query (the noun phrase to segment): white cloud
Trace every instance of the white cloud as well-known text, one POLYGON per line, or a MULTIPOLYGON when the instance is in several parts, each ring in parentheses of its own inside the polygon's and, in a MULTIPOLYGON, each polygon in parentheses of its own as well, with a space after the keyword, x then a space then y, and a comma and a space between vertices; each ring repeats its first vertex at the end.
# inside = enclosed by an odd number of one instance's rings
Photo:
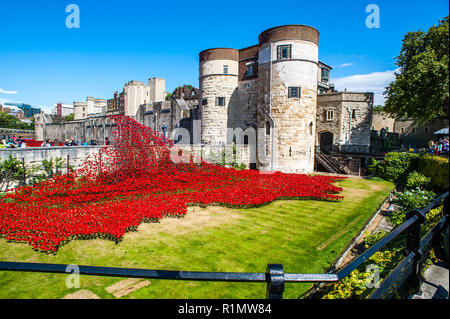
POLYGON ((346 63, 339 65, 333 67, 336 68, 342 68, 352 66, 356 64, 354 63, 346 63))
POLYGON ((348 90, 346 91, 361 92, 373 92, 375 96, 374 97, 374 105, 384 105, 385 101, 385 97, 382 95, 385 89, 395 78, 394 72, 398 72, 398 68, 397 70, 390 70, 382 72, 377 72, 366 74, 355 75, 339 78, 332 79, 331 82, 334 83, 336 90, 341 91, 348 90))
POLYGON ((1 87, 0 89, 0 93, 7 94, 18 94, 18 92, 16 91, 9 91, 3 90, 1 87))

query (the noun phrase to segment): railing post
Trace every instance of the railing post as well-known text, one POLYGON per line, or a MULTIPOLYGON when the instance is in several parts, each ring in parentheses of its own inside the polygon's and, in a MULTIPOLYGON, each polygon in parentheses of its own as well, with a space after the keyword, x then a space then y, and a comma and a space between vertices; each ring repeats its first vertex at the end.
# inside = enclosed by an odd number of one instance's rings
POLYGON ((282 264, 269 264, 267 267, 266 273, 267 287, 267 291, 266 295, 267 299, 282 299, 285 285, 284 272, 282 264))
POLYGON ((409 287, 407 288, 412 288, 415 293, 419 291, 421 283, 420 276, 420 268, 419 262, 422 256, 419 250, 421 235, 421 227, 422 223, 424 223, 426 218, 422 215, 418 209, 416 209, 411 211, 406 214, 406 218, 407 220, 417 215, 418 220, 408 228, 407 234, 406 245, 406 254, 414 253, 414 261, 412 267, 412 272, 409 278, 409 287))

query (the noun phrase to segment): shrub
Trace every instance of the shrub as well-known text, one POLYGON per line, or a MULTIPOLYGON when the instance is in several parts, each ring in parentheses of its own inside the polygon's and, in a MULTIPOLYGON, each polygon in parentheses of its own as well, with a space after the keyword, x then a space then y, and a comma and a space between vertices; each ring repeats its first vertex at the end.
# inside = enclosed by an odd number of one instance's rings
POLYGON ((437 192, 442 192, 449 187, 449 160, 446 158, 435 156, 428 155, 424 155, 419 159, 418 164, 418 171, 431 179, 431 187, 437 192))
POLYGON ((384 176, 384 167, 381 163, 376 160, 372 158, 369 162, 368 167, 369 172, 374 176, 379 178, 383 178, 384 176))
POLYGON ((398 264, 403 259, 402 248, 397 248, 392 250, 378 251, 372 256, 357 269, 355 270, 348 276, 339 282, 328 286, 326 293, 322 298, 325 299, 364 299, 373 291, 367 287, 368 279, 370 280, 372 274, 366 270, 369 265, 375 265, 379 268, 380 274, 380 279, 385 278, 398 264))
POLYGON ((374 233, 370 234, 366 234, 366 236, 364 240, 364 245, 366 249, 370 248, 387 235, 387 233, 383 231, 381 231, 374 233))
POLYGON ((417 169, 418 164, 419 156, 418 154, 410 153, 389 153, 385 155, 384 176, 386 179, 394 181, 398 185, 403 185, 406 183, 406 179, 409 173, 417 169))
POLYGON ((23 177, 24 173, 23 164, 19 159, 13 158, 10 154, 9 158, 1 162, 0 163, 0 189, 6 190, 16 182, 23 185, 23 177))
POLYGON ((424 189, 428 189, 429 186, 432 179, 416 171, 413 171, 413 172, 409 174, 407 179, 406 186, 409 189, 417 189, 415 188, 424 189))
POLYGON ((399 206, 401 206, 401 209, 393 213, 389 218, 390 221, 393 225, 398 226, 403 223, 406 219, 406 213, 413 209, 421 209, 425 207, 435 198, 436 194, 433 191, 421 190, 417 188, 413 190, 406 190, 397 194, 397 199, 396 201, 399 206))
POLYGON ((413 190, 406 190, 402 192, 397 193, 397 198, 396 202, 404 209, 408 210, 418 208, 416 209, 421 209, 425 207, 433 200, 436 195, 433 191, 421 190, 417 188, 413 190))

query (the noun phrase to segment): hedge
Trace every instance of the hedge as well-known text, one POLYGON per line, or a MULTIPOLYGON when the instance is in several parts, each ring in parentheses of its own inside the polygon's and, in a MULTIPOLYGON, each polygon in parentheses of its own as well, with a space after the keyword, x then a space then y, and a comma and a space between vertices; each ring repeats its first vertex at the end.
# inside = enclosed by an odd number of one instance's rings
POLYGON ((418 167, 417 171, 430 178, 431 178, 431 183, 432 189, 438 192, 442 192, 449 188, 449 160, 446 158, 435 156, 428 155, 424 155, 419 158, 418 167))
POLYGON ((449 186, 449 160, 443 157, 433 156, 427 154, 401 153, 392 152, 385 155, 384 163, 382 163, 372 160, 369 166, 369 170, 376 176, 384 179, 394 181, 396 185, 402 187, 406 185, 409 174, 410 174, 416 171, 431 179, 431 189, 437 193, 445 191, 449 186))

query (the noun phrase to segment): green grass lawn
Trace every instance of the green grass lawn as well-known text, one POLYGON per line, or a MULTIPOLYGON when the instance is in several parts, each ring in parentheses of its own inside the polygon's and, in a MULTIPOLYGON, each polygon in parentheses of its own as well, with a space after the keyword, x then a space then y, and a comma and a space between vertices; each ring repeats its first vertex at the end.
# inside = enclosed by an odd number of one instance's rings
MULTIPOLYGON (((56 255, 48 255, 33 251, 30 246, 0 240, 0 261, 37 262, 169 270, 247 272, 264 272, 268 263, 282 263, 286 273, 323 273, 367 220, 395 186, 390 182, 374 181, 352 178, 340 182, 345 198, 342 202, 332 202, 305 200, 301 201, 277 201, 265 207, 237 210, 215 207, 203 209, 191 208, 187 216, 180 219, 163 219, 161 223, 140 225, 138 232, 127 233, 119 244, 104 240, 73 241, 61 248, 56 255)), ((123 298, 265 298, 266 285, 262 283, 220 283, 156 280, 152 280, 150 285, 128 295, 123 298)), ((61 298, 78 290, 66 288, 66 274, 29 273, 23 272, 0 272, 0 298, 61 298)), ((79 289, 88 289, 102 298, 116 298, 104 289, 125 278, 81 276, 79 289)), ((310 288, 311 284, 286 284, 284 298, 297 298, 310 288)))

